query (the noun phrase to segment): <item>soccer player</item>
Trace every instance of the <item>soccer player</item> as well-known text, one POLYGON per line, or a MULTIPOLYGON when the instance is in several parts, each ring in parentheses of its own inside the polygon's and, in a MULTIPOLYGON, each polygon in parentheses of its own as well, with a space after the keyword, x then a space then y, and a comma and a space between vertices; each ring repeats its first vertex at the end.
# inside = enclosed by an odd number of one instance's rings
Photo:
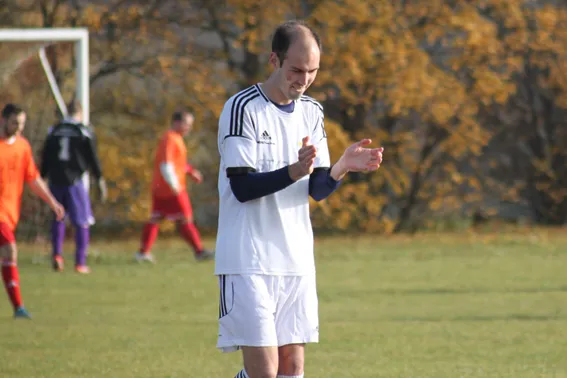
MULTIPOLYGON (((73 100, 67 106, 69 115, 49 130, 48 135, 44 144, 41 168, 41 176, 48 179, 50 188, 57 200, 63 204, 75 229, 75 272, 83 274, 91 273, 86 263, 90 234, 90 227, 94 222, 87 183, 89 172, 93 174, 97 180, 100 199, 103 203, 106 199, 107 190, 96 148, 95 138, 91 130, 82 123, 83 115, 82 106, 77 100, 73 100)), ((54 271, 62 271, 64 267, 64 261, 62 256, 65 233, 65 220, 54 219, 51 229, 52 251, 52 262, 54 271)))
POLYGON ((57 219, 62 219, 64 215, 64 209, 53 196, 41 178, 34 162, 31 148, 27 140, 20 135, 25 125, 26 115, 22 108, 12 104, 8 104, 3 108, 0 120, 0 248, 1 270, 3 282, 14 309, 14 318, 30 318, 29 314, 24 307, 20 290, 19 273, 17 266, 17 248, 14 234, 20 215, 20 207, 24 181, 28 183, 32 191, 49 205, 54 212, 57 219))
POLYGON ((187 152, 183 137, 189 134, 194 122, 194 117, 191 112, 185 111, 175 112, 172 116, 170 129, 161 137, 155 157, 152 186, 152 213, 149 221, 143 228, 140 248, 135 257, 138 262, 156 262, 150 251, 157 237, 159 229, 159 222, 165 219, 176 221, 178 231, 183 238, 193 249, 195 258, 199 260, 208 260, 214 258, 214 253, 203 248, 199 232, 194 223, 192 207, 186 189, 186 174, 197 183, 201 183, 203 179, 201 173, 187 162, 187 152))
POLYGON ((371 171, 378 169, 382 160, 382 148, 366 148, 372 140, 364 139, 348 147, 335 164, 331 165, 324 126, 323 108, 318 102, 303 94, 314 81, 319 68, 321 47, 319 36, 301 20, 282 23, 275 31, 269 61, 274 70, 266 81, 252 86, 234 95, 226 102, 219 121, 218 146, 220 155, 219 190, 220 202, 215 271, 219 279, 220 291, 218 348, 225 352, 243 350, 244 369, 237 374, 236 378, 304 377, 304 343, 318 342, 318 308, 315 273, 313 235, 309 212, 309 196, 319 201, 330 195, 348 172, 371 171))

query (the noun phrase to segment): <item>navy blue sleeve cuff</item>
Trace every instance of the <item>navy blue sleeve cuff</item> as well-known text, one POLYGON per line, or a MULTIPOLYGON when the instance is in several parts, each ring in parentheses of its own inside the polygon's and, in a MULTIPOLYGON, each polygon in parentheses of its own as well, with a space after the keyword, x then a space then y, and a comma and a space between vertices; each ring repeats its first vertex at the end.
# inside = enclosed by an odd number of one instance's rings
POLYGON ((274 193, 284 189, 294 183, 289 175, 288 166, 274 171, 258 173, 253 168, 227 168, 227 174, 230 181, 230 185, 234 195, 239 202, 245 202, 260 198, 274 193))
POLYGON ((341 182, 334 179, 330 174, 331 168, 316 168, 310 176, 309 181, 309 195, 318 202, 326 198, 336 190, 339 186, 341 182))

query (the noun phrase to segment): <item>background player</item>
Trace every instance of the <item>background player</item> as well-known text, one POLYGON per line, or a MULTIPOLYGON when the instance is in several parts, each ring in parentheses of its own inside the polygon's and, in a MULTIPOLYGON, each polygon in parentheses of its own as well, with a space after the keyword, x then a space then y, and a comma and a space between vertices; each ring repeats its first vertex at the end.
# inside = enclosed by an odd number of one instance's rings
POLYGON ((143 230, 140 249, 136 254, 136 260, 141 261, 156 262, 150 251, 157 237, 159 229, 159 222, 165 218, 176 222, 178 231, 185 241, 193 248, 195 257, 199 260, 206 260, 214 257, 214 253, 203 248, 200 235, 194 223, 192 207, 186 189, 186 177, 187 173, 196 183, 202 183, 202 174, 187 162, 187 151, 183 137, 189 134, 194 122, 194 116, 188 111, 175 112, 172 116, 170 129, 161 137, 155 157, 152 186, 152 213, 149 222, 145 225, 143 230))
POLYGON ((243 350, 244 369, 237 374, 236 378, 303 378, 305 343, 318 342, 319 328, 312 227, 309 215, 309 196, 320 201, 332 193, 348 171, 376 171, 382 160, 382 148, 364 148, 372 141, 365 139, 348 147, 337 162, 331 165, 324 126, 323 108, 317 101, 303 94, 316 78, 320 61, 320 40, 316 33, 303 23, 291 21, 279 26, 274 34, 269 62, 275 71, 264 83, 254 85, 230 98, 224 106, 219 122, 218 145, 221 158, 219 181, 220 209, 215 274, 219 276, 220 294, 218 348, 226 352, 243 350))
POLYGON ((57 219, 64 219, 64 209, 53 196, 40 176, 33 159, 31 148, 27 140, 20 135, 24 127, 26 119, 26 113, 19 107, 9 103, 3 109, 0 121, 0 248, 1 270, 3 282, 14 309, 14 317, 19 318, 30 318, 29 314, 24 307, 20 291, 19 272, 17 266, 17 248, 14 234, 20 215, 20 207, 24 181, 28 183, 32 191, 49 205, 54 212, 57 219))
MULTIPOLYGON (((75 229, 76 252, 75 257, 75 270, 79 273, 86 274, 91 272, 86 263, 87 254, 90 236, 90 226, 94 224, 87 182, 89 171, 93 174, 97 181, 101 201, 105 202, 107 195, 106 183, 102 175, 101 165, 97 153, 94 135, 90 129, 82 123, 83 115, 80 102, 73 100, 67 105, 69 116, 50 129, 44 145, 41 169, 41 176, 48 179, 50 188, 57 200, 63 204, 75 229)), ((55 271, 63 271, 63 245, 65 234, 65 221, 55 219, 52 224, 51 231, 53 267, 55 271)))

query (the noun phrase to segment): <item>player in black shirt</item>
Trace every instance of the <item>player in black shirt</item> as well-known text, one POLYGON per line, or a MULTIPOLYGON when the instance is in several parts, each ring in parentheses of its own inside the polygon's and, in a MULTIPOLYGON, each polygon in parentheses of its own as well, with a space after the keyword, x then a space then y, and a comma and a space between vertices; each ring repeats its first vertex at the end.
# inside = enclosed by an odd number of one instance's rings
MULTIPOLYGON (((88 176, 90 171, 94 175, 97 181, 100 197, 103 203, 106 199, 107 193, 105 181, 103 177, 100 162, 98 158, 94 134, 86 125, 82 124, 82 108, 80 103, 75 100, 67 105, 69 116, 50 129, 44 145, 41 169, 41 176, 48 179, 50 188, 55 197, 65 208, 76 231, 76 241, 75 270, 79 273, 91 273, 86 263, 86 258, 90 234, 88 229, 94 223, 88 189, 88 176)), ((63 263, 62 250, 65 232, 65 222, 54 220, 51 228, 53 255, 53 268, 57 271, 63 271, 63 263)))

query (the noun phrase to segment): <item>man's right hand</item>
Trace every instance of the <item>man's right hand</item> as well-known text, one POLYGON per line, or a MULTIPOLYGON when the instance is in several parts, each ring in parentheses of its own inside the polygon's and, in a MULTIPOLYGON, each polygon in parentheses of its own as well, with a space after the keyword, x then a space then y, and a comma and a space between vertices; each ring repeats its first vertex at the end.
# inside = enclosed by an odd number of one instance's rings
POLYGON ((309 143, 309 136, 307 136, 302 139, 302 146, 298 153, 298 162, 294 163, 289 166, 289 174, 292 180, 296 181, 303 177, 312 173, 314 168, 313 166, 317 152, 316 147, 309 143))
POLYGON ((65 214, 65 210, 63 206, 57 201, 54 198, 53 200, 49 205, 52 210, 55 214, 57 222, 58 221, 62 221, 64 218, 65 214))

